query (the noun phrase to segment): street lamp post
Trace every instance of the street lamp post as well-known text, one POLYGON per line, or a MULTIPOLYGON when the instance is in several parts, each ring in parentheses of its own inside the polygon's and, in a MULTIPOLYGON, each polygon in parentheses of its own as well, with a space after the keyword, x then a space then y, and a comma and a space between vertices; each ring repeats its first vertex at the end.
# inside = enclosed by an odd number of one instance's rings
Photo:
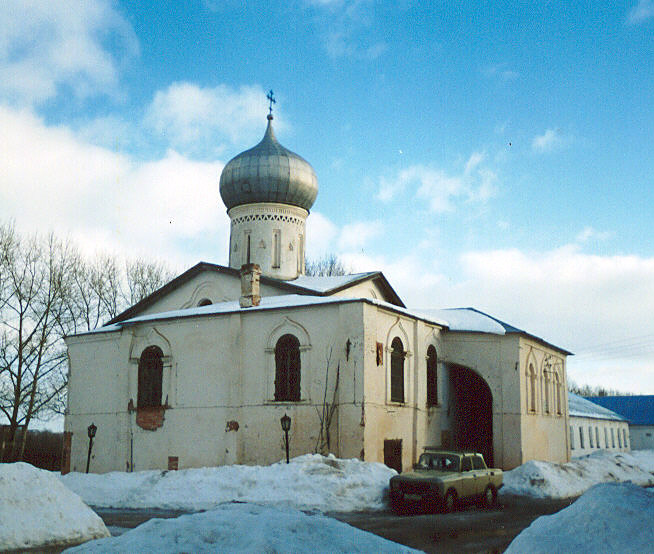
POLYGON ((286 457, 287 465, 289 462, 289 432, 291 425, 291 418, 285 413, 283 417, 280 419, 281 423, 281 427, 285 434, 285 443, 286 457))
POLYGON ((89 439, 89 443, 86 468, 86 473, 89 473, 89 468, 92 449, 93 444, 93 440, 96 434, 97 430, 97 425, 96 427, 93 422, 87 429, 89 439))

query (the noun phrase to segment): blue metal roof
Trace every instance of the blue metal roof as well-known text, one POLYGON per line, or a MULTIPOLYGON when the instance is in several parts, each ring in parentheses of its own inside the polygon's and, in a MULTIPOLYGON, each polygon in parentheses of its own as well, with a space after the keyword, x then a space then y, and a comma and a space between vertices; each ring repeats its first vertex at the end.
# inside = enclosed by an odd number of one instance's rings
POLYGON ((586 397, 591 401, 623 416, 633 425, 654 425, 654 395, 642 395, 638 396, 616 396, 586 397))

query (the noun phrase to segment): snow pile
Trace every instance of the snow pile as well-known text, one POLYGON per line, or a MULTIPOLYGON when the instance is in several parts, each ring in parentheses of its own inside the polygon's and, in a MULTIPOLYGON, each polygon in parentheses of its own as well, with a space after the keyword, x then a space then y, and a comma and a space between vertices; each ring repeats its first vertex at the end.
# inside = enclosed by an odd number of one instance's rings
POLYGON ((506 552, 513 553, 589 552, 651 552, 654 544, 654 492, 644 489, 632 484, 619 484, 613 483, 597 485, 589 490, 569 507, 553 515, 540 517, 514 539, 506 552))
POLYGON ((417 551, 321 515, 309 515, 290 508, 276 508, 250 504, 231 503, 222 505, 213 510, 201 513, 181 516, 175 519, 153 519, 118 537, 91 542, 65 552, 164 552, 168 553, 179 552, 307 552, 345 552, 408 553, 417 551))
POLYGON ((356 459, 346 460, 338 459, 331 455, 326 457, 316 454, 308 454, 292 459, 290 465, 282 462, 268 466, 246 466, 240 465, 172 471, 144 471, 131 473, 115 472, 99 475, 93 474, 71 473, 61 477, 63 483, 82 497, 87 504, 97 507, 114 508, 157 508, 193 511, 210 509, 224 502, 237 501, 288 506, 302 510, 333 511, 354 511, 384 508, 389 479, 397 472, 380 463, 363 462, 356 459))
POLYGON ((22 463, 0 464, 0 551, 30 549, 48 547, 73 545, 92 539, 109 536, 109 532, 100 518, 75 494, 60 483, 55 474, 35 468, 29 464, 22 463))
POLYGON ((598 451, 590 455, 574 459, 570 462, 563 464, 538 461, 530 461, 510 471, 504 473, 504 484, 500 494, 524 495, 541 498, 565 498, 577 496, 596 484, 607 482, 621 482, 630 481, 640 486, 654 485, 654 450, 644 450, 627 453, 619 453, 604 451, 598 451))

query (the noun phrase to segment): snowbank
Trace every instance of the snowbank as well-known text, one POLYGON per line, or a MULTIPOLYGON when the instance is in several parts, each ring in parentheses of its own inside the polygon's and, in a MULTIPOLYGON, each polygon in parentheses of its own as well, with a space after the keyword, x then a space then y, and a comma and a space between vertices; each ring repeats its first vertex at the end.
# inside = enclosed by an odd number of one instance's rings
POLYGON ((640 486, 654 485, 654 450, 644 450, 627 453, 613 453, 606 451, 598 451, 590 455, 574 459, 570 462, 563 464, 538 461, 530 461, 515 469, 504 473, 504 485, 499 494, 524 495, 541 498, 566 498, 580 495, 595 484, 607 482, 621 482, 630 481, 640 486))
POLYGON ((644 489, 632 484, 619 484, 614 483, 597 485, 589 490, 569 507, 553 515, 539 517, 530 526, 517 536, 506 551, 508 553, 528 553, 532 554, 558 552, 651 552, 654 544, 654 492, 644 489))
POLYGON ((75 545, 88 540, 109 536, 109 532, 102 521, 79 497, 64 486, 53 473, 35 468, 29 464, 22 463, 0 464, 0 551, 57 546, 75 545))
POLYGON ((308 454, 292 459, 290 464, 280 462, 269 466, 244 466, 240 465, 173 471, 144 471, 131 473, 115 472, 99 475, 93 474, 71 473, 60 477, 63 483, 82 497, 87 504, 97 507, 114 508, 158 508, 194 511, 210 509, 222 503, 234 500, 262 504, 276 504, 304 510, 329 511, 350 511, 384 509, 389 478, 397 473, 380 463, 363 462, 355 459, 345 460, 313 454, 308 454))
POLYGON ((250 504, 231 504, 222 505, 208 512, 181 516, 175 519, 153 519, 118 537, 91 542, 65 552, 88 552, 92 553, 117 552, 245 552, 304 552, 308 553, 325 552, 345 552, 408 553, 417 551, 321 515, 310 515, 288 508, 276 508, 250 504))

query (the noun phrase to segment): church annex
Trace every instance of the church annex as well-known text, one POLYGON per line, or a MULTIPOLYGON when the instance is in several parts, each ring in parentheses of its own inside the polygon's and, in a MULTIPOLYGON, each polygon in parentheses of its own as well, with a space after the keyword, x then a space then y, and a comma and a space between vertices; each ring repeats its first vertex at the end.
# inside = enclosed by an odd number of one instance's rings
POLYGON ((97 426, 90 464, 91 472, 200 467, 230 464, 267 464, 283 459, 285 444, 279 418, 290 415, 290 456, 318 452, 382 462, 399 470, 410 468, 426 445, 481 451, 489 463, 507 470, 532 459, 566 462, 570 456, 565 350, 475 309, 409 311, 381 272, 329 277, 304 276, 305 223, 318 191, 316 175, 309 163, 277 142, 269 115, 266 133, 259 144, 235 157, 225 166, 220 179, 220 193, 231 221, 229 267, 201 262, 97 330, 68 337, 69 389, 65 428, 64 471, 85 471, 89 444, 88 426, 97 426))

